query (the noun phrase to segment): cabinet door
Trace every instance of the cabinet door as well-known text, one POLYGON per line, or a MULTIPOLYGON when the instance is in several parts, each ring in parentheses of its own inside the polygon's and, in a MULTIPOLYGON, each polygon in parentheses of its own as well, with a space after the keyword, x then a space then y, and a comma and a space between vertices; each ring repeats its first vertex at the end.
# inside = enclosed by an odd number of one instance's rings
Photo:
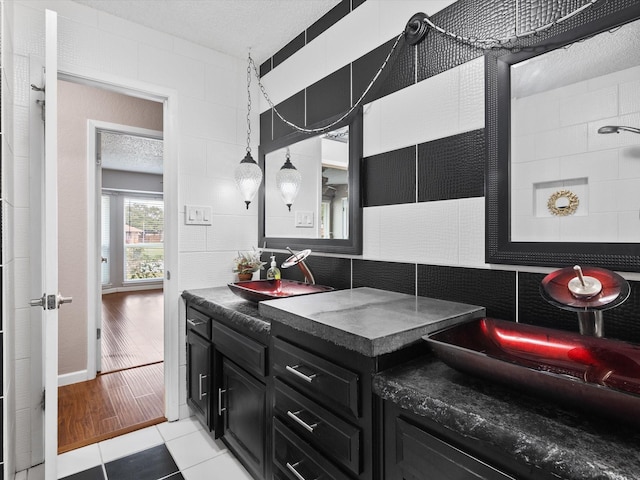
POLYGON ((395 439, 389 439, 395 442, 395 465, 390 465, 391 471, 387 477, 396 480, 421 480, 427 478, 443 480, 514 480, 514 478, 502 472, 430 434, 426 431, 405 421, 397 416, 395 422, 395 439))
POLYGON ((257 478, 265 478, 265 442, 266 420, 266 389, 264 385, 244 370, 225 357, 222 358, 222 386, 219 395, 220 400, 219 411, 224 414, 224 438, 248 470, 257 478))
POLYGON ((212 344, 192 331, 189 331, 187 335, 187 402, 194 412, 197 418, 210 430, 210 411, 211 399, 210 397, 212 344))

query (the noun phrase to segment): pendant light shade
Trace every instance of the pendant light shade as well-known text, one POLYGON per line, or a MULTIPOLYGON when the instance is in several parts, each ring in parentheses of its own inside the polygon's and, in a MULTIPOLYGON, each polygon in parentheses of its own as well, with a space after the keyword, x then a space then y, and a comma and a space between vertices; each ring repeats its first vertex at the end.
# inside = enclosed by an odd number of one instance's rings
POLYGON ((249 152, 248 151, 244 158, 236 168, 235 173, 235 181, 248 209, 251 202, 255 196, 259 188, 262 181, 262 171, 249 152))
POLYGON ((286 161, 276 175, 276 184, 282 198, 287 207, 291 212, 291 206, 298 194, 301 185, 302 177, 300 173, 290 161, 290 155, 287 148, 286 161))

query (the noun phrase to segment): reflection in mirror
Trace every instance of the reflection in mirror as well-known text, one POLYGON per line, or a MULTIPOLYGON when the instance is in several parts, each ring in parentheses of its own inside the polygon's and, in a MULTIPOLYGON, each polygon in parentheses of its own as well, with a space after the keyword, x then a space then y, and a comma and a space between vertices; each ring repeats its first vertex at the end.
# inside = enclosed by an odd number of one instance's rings
POLYGON ((602 135, 598 130, 607 125, 627 125, 640 126, 640 20, 612 32, 605 32, 572 45, 511 65, 511 241, 606 242, 622 242, 637 241, 640 237, 640 220, 637 213, 640 203, 640 136, 631 134, 602 135), (565 190, 580 200, 576 208, 560 216, 546 205, 555 192, 565 190))
POLYGON ((486 203, 487 263, 551 266, 589 264, 621 271, 640 271, 640 216, 640 138, 635 129, 640 127, 640 2, 609 4, 612 9, 596 11, 593 17, 576 17, 571 28, 557 29, 518 50, 487 52, 485 56, 486 74, 486 140, 487 144, 486 203))
POLYGON ((328 239, 348 239, 349 232, 349 127, 347 126, 330 132, 303 140, 267 154, 265 158, 265 236, 270 237, 328 239), (302 177, 300 189, 289 211, 277 187, 276 176, 286 159, 287 149, 290 155, 290 160, 302 177))

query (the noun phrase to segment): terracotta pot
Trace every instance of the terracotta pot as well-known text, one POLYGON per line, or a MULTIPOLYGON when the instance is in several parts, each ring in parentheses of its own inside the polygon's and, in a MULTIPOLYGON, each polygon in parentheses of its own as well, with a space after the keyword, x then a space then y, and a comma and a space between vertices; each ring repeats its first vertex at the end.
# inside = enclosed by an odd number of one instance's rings
POLYGON ((239 281, 247 281, 252 279, 253 275, 253 273, 238 273, 238 277, 239 281))

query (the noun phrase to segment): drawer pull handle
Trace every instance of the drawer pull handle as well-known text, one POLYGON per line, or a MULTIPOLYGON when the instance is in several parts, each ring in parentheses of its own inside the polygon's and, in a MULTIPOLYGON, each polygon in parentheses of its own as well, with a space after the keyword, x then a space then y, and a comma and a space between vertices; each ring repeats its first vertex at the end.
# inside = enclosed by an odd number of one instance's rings
POLYGON ((294 412, 287 410, 287 415, 301 426, 311 433, 314 433, 314 429, 318 426, 317 422, 310 425, 305 422, 296 415, 301 414, 301 410, 294 412))
POLYGON ((300 365, 291 366, 287 365, 286 370, 304 380, 307 382, 311 383, 316 376, 317 378, 317 374, 307 375, 304 374, 297 370, 300 366, 300 365))
MULTIPOLYGON (((302 463, 301 461, 293 464, 292 464, 288 462, 286 464, 287 469, 291 472, 292 472, 295 477, 299 480, 306 480, 305 477, 300 474, 296 469, 296 467, 302 463)), ((321 477, 317 477, 313 480, 316 480, 321 477)))
POLYGON ((189 319, 187 319, 187 322, 193 327, 197 327, 206 323, 205 321, 189 319))
POLYGON ((203 397, 207 396, 207 392, 203 392, 203 386, 202 384, 203 380, 207 378, 207 375, 199 374, 199 399, 201 400, 204 398, 203 397))
POLYGON ((222 408, 222 394, 226 392, 226 389, 224 390, 220 388, 218 390, 218 414, 220 417, 225 410, 226 412, 226 407, 224 408, 222 408))

